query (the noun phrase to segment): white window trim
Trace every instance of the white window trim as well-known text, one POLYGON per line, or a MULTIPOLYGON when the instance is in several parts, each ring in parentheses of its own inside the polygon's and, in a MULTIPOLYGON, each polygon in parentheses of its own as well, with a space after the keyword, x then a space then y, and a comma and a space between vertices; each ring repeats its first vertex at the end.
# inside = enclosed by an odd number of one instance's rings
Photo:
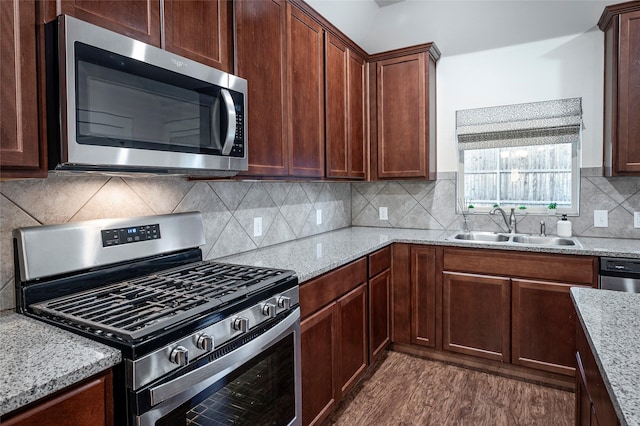
MULTIPOLYGON (((567 216, 579 216, 580 173, 580 165, 581 151, 579 142, 572 144, 571 199, 572 203, 570 207, 556 209, 556 215, 568 214, 567 216)), ((458 151, 458 171, 456 175, 456 205, 456 213, 462 214, 462 208, 464 197, 464 151, 458 151)), ((547 208, 540 206, 527 206, 526 214, 541 215, 549 216, 550 212, 547 208)), ((474 207, 473 213, 489 213, 492 207, 474 207)), ((516 208, 517 213, 519 205, 503 204, 499 207, 506 208, 516 208)), ((582 139, 581 129, 579 141, 582 139)))

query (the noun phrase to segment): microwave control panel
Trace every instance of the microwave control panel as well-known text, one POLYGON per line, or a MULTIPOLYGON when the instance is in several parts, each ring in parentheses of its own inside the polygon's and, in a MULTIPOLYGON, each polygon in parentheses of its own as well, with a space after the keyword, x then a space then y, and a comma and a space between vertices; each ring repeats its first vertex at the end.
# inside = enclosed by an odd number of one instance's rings
POLYGON ((101 231, 102 237, 102 243, 103 247, 107 247, 144 241, 158 239, 162 238, 161 237, 159 224, 148 225, 110 229, 101 231))
POLYGON ((241 93, 230 91, 232 97, 235 105, 236 125, 235 139, 229 156, 241 158, 245 156, 245 136, 244 126, 245 124, 243 103, 244 101, 244 97, 241 93))

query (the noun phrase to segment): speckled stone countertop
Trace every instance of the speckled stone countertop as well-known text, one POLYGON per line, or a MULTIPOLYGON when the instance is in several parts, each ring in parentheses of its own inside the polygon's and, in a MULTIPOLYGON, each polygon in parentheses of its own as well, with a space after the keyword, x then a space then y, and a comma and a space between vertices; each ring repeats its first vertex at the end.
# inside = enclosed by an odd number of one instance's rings
POLYGON ((581 288, 571 288, 571 295, 578 314, 608 392, 622 425, 640 425, 640 294, 581 288))
POLYGON ((0 416, 107 369, 121 362, 121 354, 119 350, 111 348, 19 314, 8 314, 0 316, 0 349, 4 353, 0 360, 0 416))
MULTIPOLYGON (((0 360, 0 415, 4 414, 73 384, 121 362, 121 355, 119 351, 18 314, 0 315, 0 347, 5 355, 0 360)), ((640 241, 598 238, 578 238, 583 247, 554 247, 455 241, 446 240, 455 233, 451 231, 387 228, 351 227, 244 253, 226 257, 218 260, 234 263, 295 270, 301 283, 388 245, 394 242, 556 253, 619 257, 640 258, 640 241)))
POLYGON ((640 258, 640 240, 595 238, 577 238, 582 247, 562 246, 553 247, 516 244, 511 243, 501 244, 477 242, 453 241, 446 239, 456 233, 452 231, 388 228, 350 227, 314 236, 219 259, 224 262, 295 270, 301 283, 365 255, 394 242, 453 246, 522 251, 635 258, 640 258))

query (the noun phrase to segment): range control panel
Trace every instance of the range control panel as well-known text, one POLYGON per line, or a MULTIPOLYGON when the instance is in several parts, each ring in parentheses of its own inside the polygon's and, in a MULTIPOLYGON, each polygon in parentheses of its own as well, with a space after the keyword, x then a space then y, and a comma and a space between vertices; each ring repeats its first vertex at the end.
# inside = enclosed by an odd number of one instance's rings
POLYGON ((122 228, 110 229, 101 231, 103 248, 104 247, 140 242, 149 240, 160 239, 161 237, 159 224, 153 224, 151 225, 147 225, 122 228))

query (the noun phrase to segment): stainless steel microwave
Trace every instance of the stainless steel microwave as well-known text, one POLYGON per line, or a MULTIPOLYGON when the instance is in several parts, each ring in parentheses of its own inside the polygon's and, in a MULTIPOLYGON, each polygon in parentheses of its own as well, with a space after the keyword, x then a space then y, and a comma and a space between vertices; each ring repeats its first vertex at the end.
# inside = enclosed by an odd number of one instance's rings
POLYGON ((49 77, 48 90, 53 90, 54 106, 49 106, 49 169, 54 170, 109 172, 135 172, 222 176, 230 176, 247 169, 247 81, 243 79, 161 49, 65 15, 59 17, 50 30, 48 61, 56 63, 47 73, 58 73, 57 78, 49 77))

